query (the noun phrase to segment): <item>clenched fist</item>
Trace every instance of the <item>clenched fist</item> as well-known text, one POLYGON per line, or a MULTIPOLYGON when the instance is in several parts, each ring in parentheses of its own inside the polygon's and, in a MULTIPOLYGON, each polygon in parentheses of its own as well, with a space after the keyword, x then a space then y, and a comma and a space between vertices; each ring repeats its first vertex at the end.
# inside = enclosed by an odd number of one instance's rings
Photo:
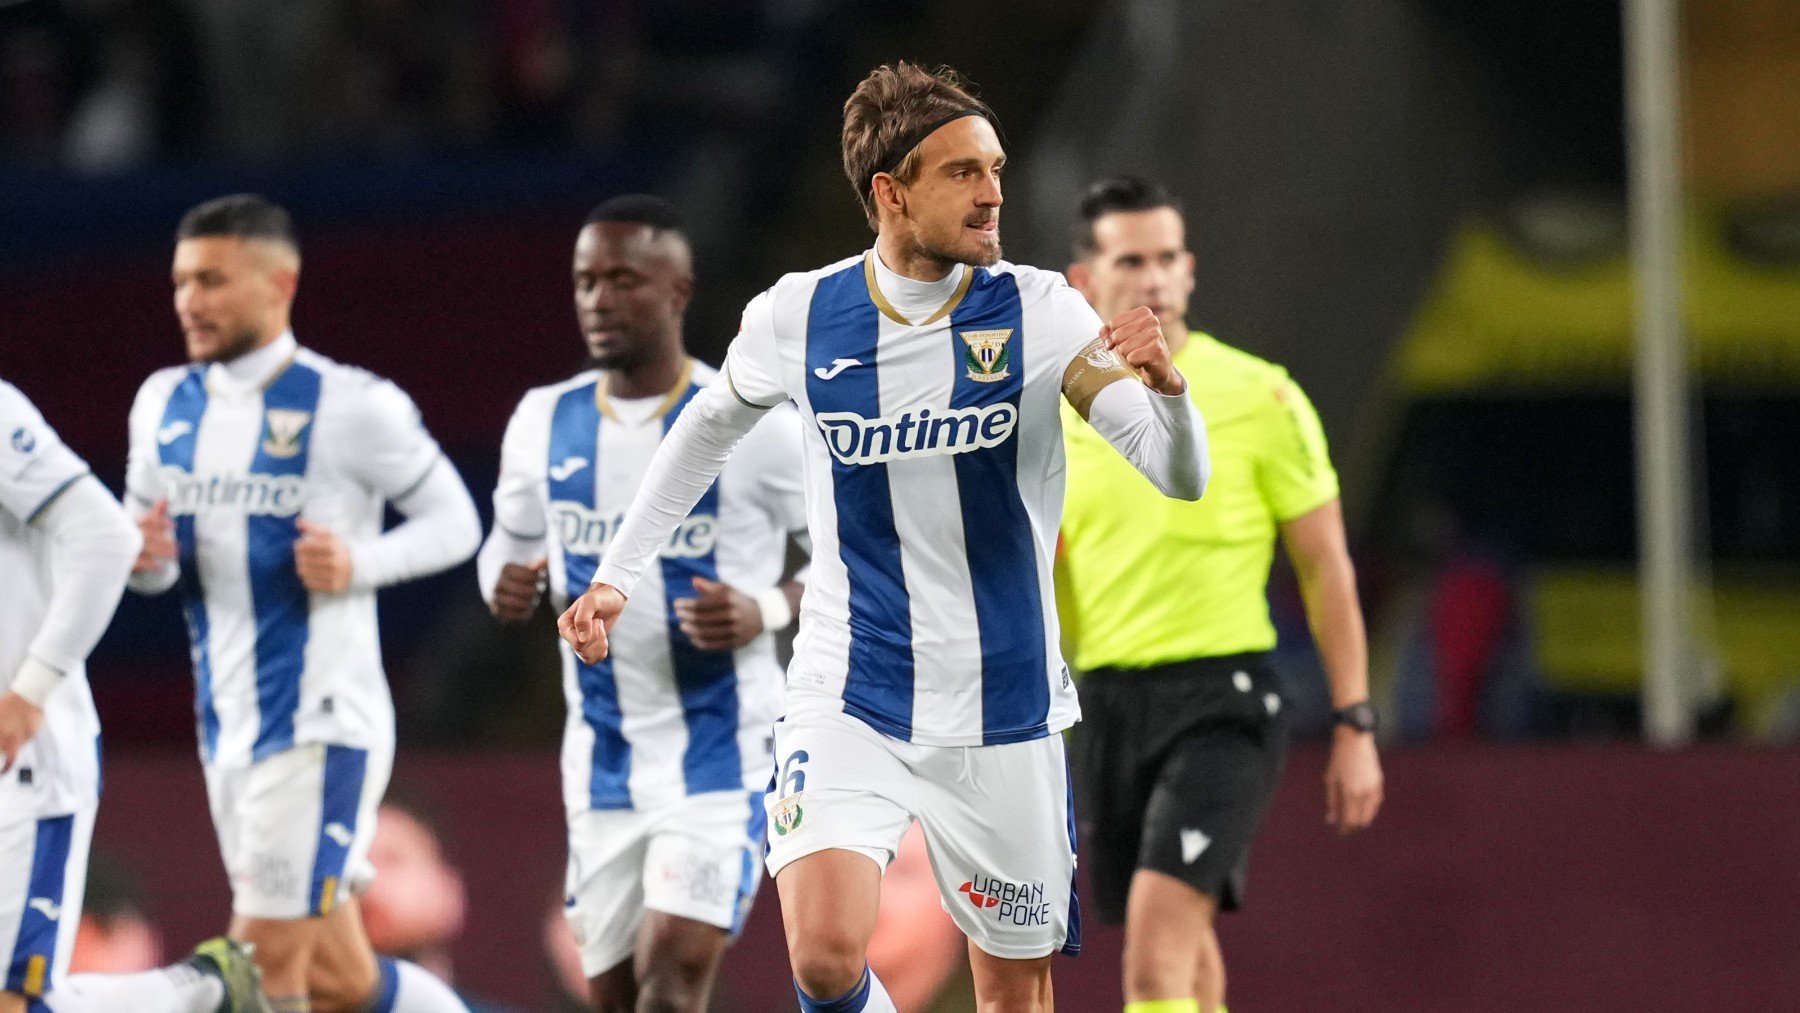
POLYGON ((530 564, 507 563, 502 566, 489 607, 491 612, 500 622, 508 624, 520 623, 530 618, 535 611, 542 595, 548 567, 547 558, 541 558, 530 564))
POLYGON ((146 573, 158 570, 178 557, 179 549, 175 534, 174 524, 169 515, 167 499, 157 501, 150 511, 138 520, 138 525, 143 537, 142 547, 132 569, 132 573, 146 573))
POLYGON ((697 649, 712 651, 726 651, 747 645, 763 632, 764 627, 761 611, 753 598, 727 584, 696 576, 692 581, 697 597, 677 599, 673 602, 680 627, 697 649))
POLYGON ((297 524, 302 536, 295 542, 294 553, 297 572, 302 583, 309 592, 332 594, 341 593, 349 589, 352 576, 352 561, 348 545, 333 532, 323 526, 301 519, 297 524))
POLYGON ((37 734, 42 726, 44 715, 42 709, 13 692, 9 691, 0 696, 0 775, 10 772, 16 761, 19 753, 37 734))
POLYGON ((1107 346, 1136 371, 1143 383, 1160 393, 1170 397, 1186 392, 1186 381, 1175 367, 1159 320, 1150 309, 1141 306, 1118 315, 1102 327, 1099 337, 1107 346))
POLYGON ((605 584, 594 584, 571 604, 558 620, 559 633, 584 663, 595 664, 608 655, 608 634, 622 612, 626 599, 617 589, 605 584))

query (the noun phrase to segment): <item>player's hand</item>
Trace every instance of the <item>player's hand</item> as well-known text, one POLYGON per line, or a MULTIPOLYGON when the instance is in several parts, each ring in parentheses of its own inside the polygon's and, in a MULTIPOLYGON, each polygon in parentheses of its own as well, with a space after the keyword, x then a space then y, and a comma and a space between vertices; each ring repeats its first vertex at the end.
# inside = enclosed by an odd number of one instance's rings
POLYGON ((1116 316, 1102 327, 1099 337, 1107 346, 1136 371, 1143 383, 1160 393, 1171 397, 1186 392, 1186 381, 1175 367, 1159 320, 1150 309, 1141 306, 1116 316))
POLYGON ((753 598, 727 584, 696 576, 692 581, 697 597, 676 599, 673 604, 681 629, 698 649, 711 651, 727 651, 747 645, 763 632, 764 627, 760 610, 753 598))
POLYGON ((295 542, 294 553, 297 572, 303 585, 309 592, 331 594, 342 593, 350 588, 353 565, 348 545, 336 534, 323 526, 302 519, 297 523, 302 536, 295 542))
POLYGON ((596 584, 591 586, 568 607, 558 620, 558 632, 584 663, 595 664, 608 656, 608 634, 616 622, 626 602, 625 596, 611 585, 596 584))
POLYGON ((489 608, 492 614, 502 623, 513 624, 525 621, 534 613, 541 598, 549 564, 545 557, 530 564, 505 563, 502 567, 489 608))
POLYGON ((9 691, 0 697, 0 774, 9 773, 15 764, 19 753, 36 735, 41 727, 44 715, 42 709, 15 693, 9 691))
POLYGON ((179 548, 175 535, 174 524, 168 513, 167 499, 157 501, 149 512, 138 519, 137 523, 142 535, 142 546, 132 568, 134 574, 156 571, 178 558, 179 548))
POLYGON ((1383 776, 1373 735, 1340 726, 1335 728, 1332 750, 1325 776, 1327 823, 1336 828, 1340 835, 1347 835, 1368 827, 1374 819, 1383 801, 1383 776))

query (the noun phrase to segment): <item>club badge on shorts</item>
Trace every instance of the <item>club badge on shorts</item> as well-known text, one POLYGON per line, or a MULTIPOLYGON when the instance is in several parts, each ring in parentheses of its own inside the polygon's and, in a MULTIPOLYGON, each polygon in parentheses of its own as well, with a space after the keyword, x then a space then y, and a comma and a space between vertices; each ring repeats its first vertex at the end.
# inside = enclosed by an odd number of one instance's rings
POLYGON ((800 829, 804 816, 804 810, 801 804, 802 793, 797 792, 778 801, 774 808, 772 823, 777 836, 788 836, 800 829))
POLYGON ((1008 342, 1013 333, 1013 328, 959 332, 959 336, 966 346, 965 363, 969 379, 983 383, 998 382, 1009 378, 1010 352, 1008 342))

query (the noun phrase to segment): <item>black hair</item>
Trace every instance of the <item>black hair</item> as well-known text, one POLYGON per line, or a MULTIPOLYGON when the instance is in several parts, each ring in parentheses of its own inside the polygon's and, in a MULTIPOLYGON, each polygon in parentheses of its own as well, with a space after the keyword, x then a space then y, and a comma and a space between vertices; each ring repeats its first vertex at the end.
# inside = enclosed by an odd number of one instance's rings
POLYGON ((585 224, 618 223, 643 225, 657 231, 670 231, 685 236, 685 224, 678 209, 666 199, 651 194, 633 193, 612 197, 599 204, 589 213, 585 224))
POLYGON ((1098 219, 1112 213, 1148 211, 1167 207, 1181 213, 1183 209, 1179 200, 1163 186, 1136 176, 1120 175, 1099 180, 1090 186, 1079 204, 1080 218, 1073 228, 1073 251, 1075 259, 1081 260, 1098 252, 1098 245, 1094 237, 1093 226, 1098 219))
POLYGON ((177 240, 207 237, 231 237, 280 243, 298 252, 299 247, 291 216, 284 208, 260 195, 246 193, 215 198, 194 207, 183 216, 176 230, 177 240))

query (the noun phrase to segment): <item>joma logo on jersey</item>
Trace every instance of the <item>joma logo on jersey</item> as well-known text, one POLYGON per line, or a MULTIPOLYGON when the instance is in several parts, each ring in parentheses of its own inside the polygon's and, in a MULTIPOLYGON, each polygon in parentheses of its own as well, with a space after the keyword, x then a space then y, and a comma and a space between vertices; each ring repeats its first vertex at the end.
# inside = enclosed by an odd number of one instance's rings
POLYGON ((855 413, 835 412, 818 414, 815 418, 834 458, 846 464, 863 465, 915 457, 959 454, 997 446, 1013 436, 1018 420, 1017 408, 1008 402, 986 406, 956 409, 922 406, 905 409, 898 414, 869 420, 855 413))
MULTIPOLYGON (((601 556, 625 519, 623 512, 605 516, 583 505, 567 501, 555 501, 550 504, 550 513, 558 541, 566 550, 577 555, 601 556)), ((717 540, 718 518, 709 514, 696 514, 683 519, 660 554, 665 558, 702 558, 713 552, 717 540)))
POLYGON ((290 409, 266 409, 262 450, 272 457, 289 458, 296 456, 301 450, 303 433, 313 417, 310 412, 290 409))
POLYGON ((977 873, 957 889, 977 910, 993 910, 996 919, 1002 923, 1022 926, 1029 925, 1048 925, 1050 916, 1050 910, 1042 883, 1016 883, 977 873))
POLYGON ((215 474, 201 477, 171 466, 161 468, 160 473, 168 493, 169 513, 176 516, 197 514, 211 510, 239 512, 246 515, 295 516, 301 511, 307 498, 307 484, 304 476, 294 475, 275 476, 256 474, 233 476, 215 474))

